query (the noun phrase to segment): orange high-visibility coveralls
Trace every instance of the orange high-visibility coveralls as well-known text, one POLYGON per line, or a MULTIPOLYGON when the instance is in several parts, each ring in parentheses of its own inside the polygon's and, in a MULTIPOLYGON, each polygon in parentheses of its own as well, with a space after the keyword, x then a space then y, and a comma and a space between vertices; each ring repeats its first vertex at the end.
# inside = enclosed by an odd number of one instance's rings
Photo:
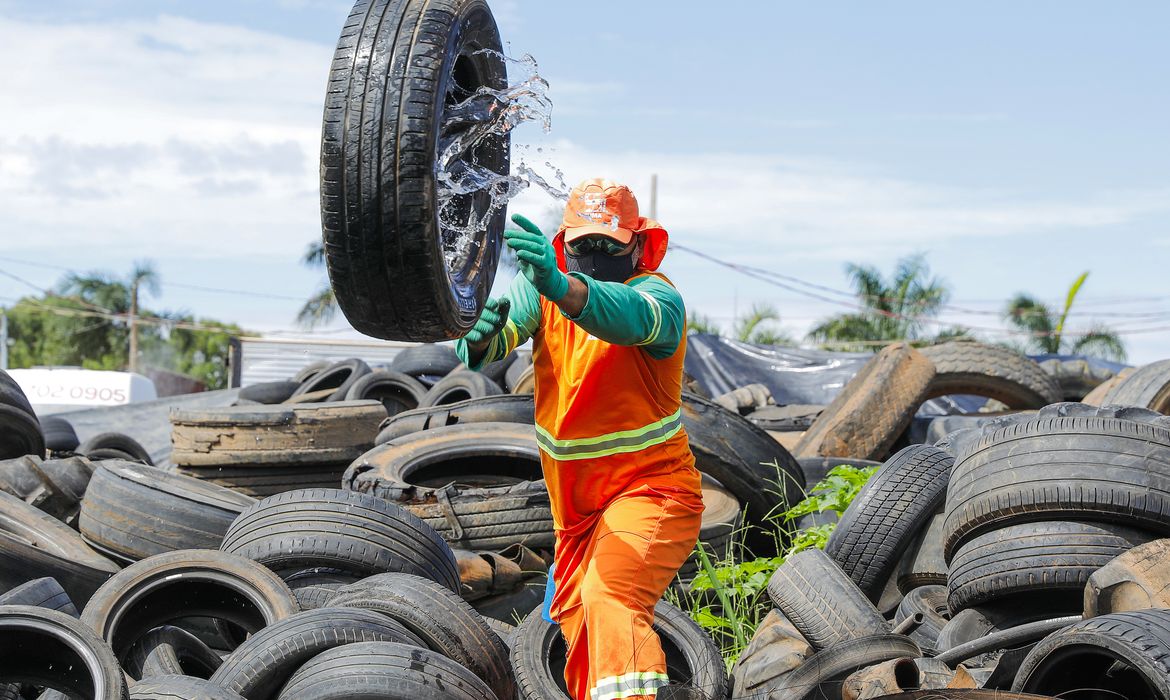
MULTIPOLYGON (((681 300, 666 277, 643 269, 622 286, 581 278, 590 286, 590 300, 576 321, 569 318, 518 274, 508 292, 513 315, 474 368, 501 358, 529 337, 534 339, 535 403, 536 429, 556 532, 553 615, 567 642, 566 686, 573 700, 652 699, 667 681, 664 652, 652 626, 654 606, 696 544, 703 508, 699 478, 681 419, 681 390, 686 341, 681 300), (617 326, 650 329, 648 337, 630 336, 621 343, 606 342, 584 330, 585 315, 604 313, 589 306, 607 304, 617 326), (665 349, 660 342, 663 304, 672 304, 677 343, 665 349)), ((654 267, 665 249, 664 233, 659 250, 650 252, 654 267)), ((559 255, 562 250, 559 234, 555 242, 559 255)), ((467 361, 465 346, 459 345, 460 353, 467 361)))

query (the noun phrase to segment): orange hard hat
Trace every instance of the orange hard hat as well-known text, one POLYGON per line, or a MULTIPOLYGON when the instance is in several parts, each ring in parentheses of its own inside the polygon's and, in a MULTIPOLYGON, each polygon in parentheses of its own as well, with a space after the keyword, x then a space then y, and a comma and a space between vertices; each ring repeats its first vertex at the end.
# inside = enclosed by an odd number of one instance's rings
POLYGON ((564 242, 588 235, 604 235, 625 244, 630 242, 636 234, 643 236, 642 255, 637 267, 644 270, 656 270, 665 254, 668 242, 668 234, 657 221, 640 216, 636 198, 627 186, 606 179, 594 178, 582 181, 570 193, 561 224, 554 239, 554 245, 561 268, 565 270, 564 253, 564 242))

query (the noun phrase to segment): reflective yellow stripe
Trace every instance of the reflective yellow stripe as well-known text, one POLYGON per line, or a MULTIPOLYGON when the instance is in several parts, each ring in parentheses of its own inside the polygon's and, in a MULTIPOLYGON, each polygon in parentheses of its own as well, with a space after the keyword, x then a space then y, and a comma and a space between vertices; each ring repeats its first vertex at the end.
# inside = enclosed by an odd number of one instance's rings
POLYGON ((656 342, 660 333, 662 325, 662 314, 661 307, 657 299, 642 291, 637 292, 646 299, 650 307, 654 321, 650 332, 646 338, 636 345, 647 345, 656 342))
POLYGON ((640 695, 651 695, 656 693, 657 689, 668 684, 670 680, 666 674, 655 672, 635 672, 622 675, 601 679, 591 691, 591 700, 619 700, 623 698, 640 695))
POLYGON ((565 461, 593 458, 638 451, 667 441, 682 429, 682 415, 681 407, 676 412, 664 418, 642 427, 588 438, 566 439, 557 439, 541 426, 536 424, 537 443, 541 449, 555 459, 565 461))

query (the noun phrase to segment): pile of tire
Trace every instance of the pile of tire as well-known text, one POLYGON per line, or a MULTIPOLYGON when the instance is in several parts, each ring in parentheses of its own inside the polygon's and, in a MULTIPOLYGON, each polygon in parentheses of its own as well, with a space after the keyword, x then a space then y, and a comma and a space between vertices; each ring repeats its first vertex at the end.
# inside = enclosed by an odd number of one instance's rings
POLYGON ((786 558, 767 586, 774 608, 736 664, 731 697, 838 698, 912 697, 896 694, 923 691, 923 697, 981 697, 977 692, 998 692, 994 697, 1113 697, 1170 699, 1170 564, 1170 434, 1170 362, 1158 362, 1132 372, 1103 392, 1102 407, 1076 402, 1054 403, 1035 410, 988 418, 933 445, 910 445, 888 457, 841 517, 824 550, 806 550, 786 558), (1108 404, 1111 396, 1140 405, 1108 404))

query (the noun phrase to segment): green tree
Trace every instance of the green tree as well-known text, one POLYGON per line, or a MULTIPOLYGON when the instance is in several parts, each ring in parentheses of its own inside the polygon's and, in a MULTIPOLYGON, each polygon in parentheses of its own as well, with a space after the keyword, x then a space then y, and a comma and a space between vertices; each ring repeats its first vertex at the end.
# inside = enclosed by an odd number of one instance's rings
POLYGON ((159 291, 159 277, 152 261, 136 261, 129 277, 128 283, 129 291, 129 315, 128 319, 129 333, 128 368, 131 373, 137 371, 139 359, 139 327, 138 323, 140 292, 144 290, 157 297, 159 291))
MULTIPOLYGON (((876 350, 882 341, 896 341, 929 342, 935 338, 924 332, 927 322, 937 315, 949 296, 949 290, 944 281, 930 275, 930 271, 922 255, 914 255, 899 260, 891 277, 886 278, 873 266, 849 264, 845 267, 855 294, 862 309, 856 312, 841 314, 825 320, 810 330, 808 338, 821 344, 849 348, 876 350)), ((945 335, 952 336, 961 333, 961 329, 950 329, 945 335)))
POLYGON ((697 311, 692 311, 688 316, 686 321, 687 329, 687 333, 706 334, 720 336, 722 332, 718 325, 713 322, 709 316, 700 315, 697 311))
POLYGON ((768 327, 769 323, 774 322, 778 323, 781 317, 778 311, 771 304, 753 304, 749 312, 735 321, 734 328, 734 333, 737 339, 743 342, 764 345, 781 345, 790 346, 796 344, 792 337, 780 330, 768 327))
POLYGON ((1078 334, 1071 340, 1066 334, 1066 324, 1076 298, 1089 274, 1088 270, 1076 279, 1068 290, 1063 308, 1058 313, 1034 297, 1024 293, 1019 293, 1009 301, 1005 313, 1007 321, 1027 334, 1027 349, 1041 353, 1057 354, 1062 352, 1094 356, 1109 360, 1124 361, 1126 356, 1124 344, 1119 335, 1103 324, 1095 323, 1084 333, 1078 334))

